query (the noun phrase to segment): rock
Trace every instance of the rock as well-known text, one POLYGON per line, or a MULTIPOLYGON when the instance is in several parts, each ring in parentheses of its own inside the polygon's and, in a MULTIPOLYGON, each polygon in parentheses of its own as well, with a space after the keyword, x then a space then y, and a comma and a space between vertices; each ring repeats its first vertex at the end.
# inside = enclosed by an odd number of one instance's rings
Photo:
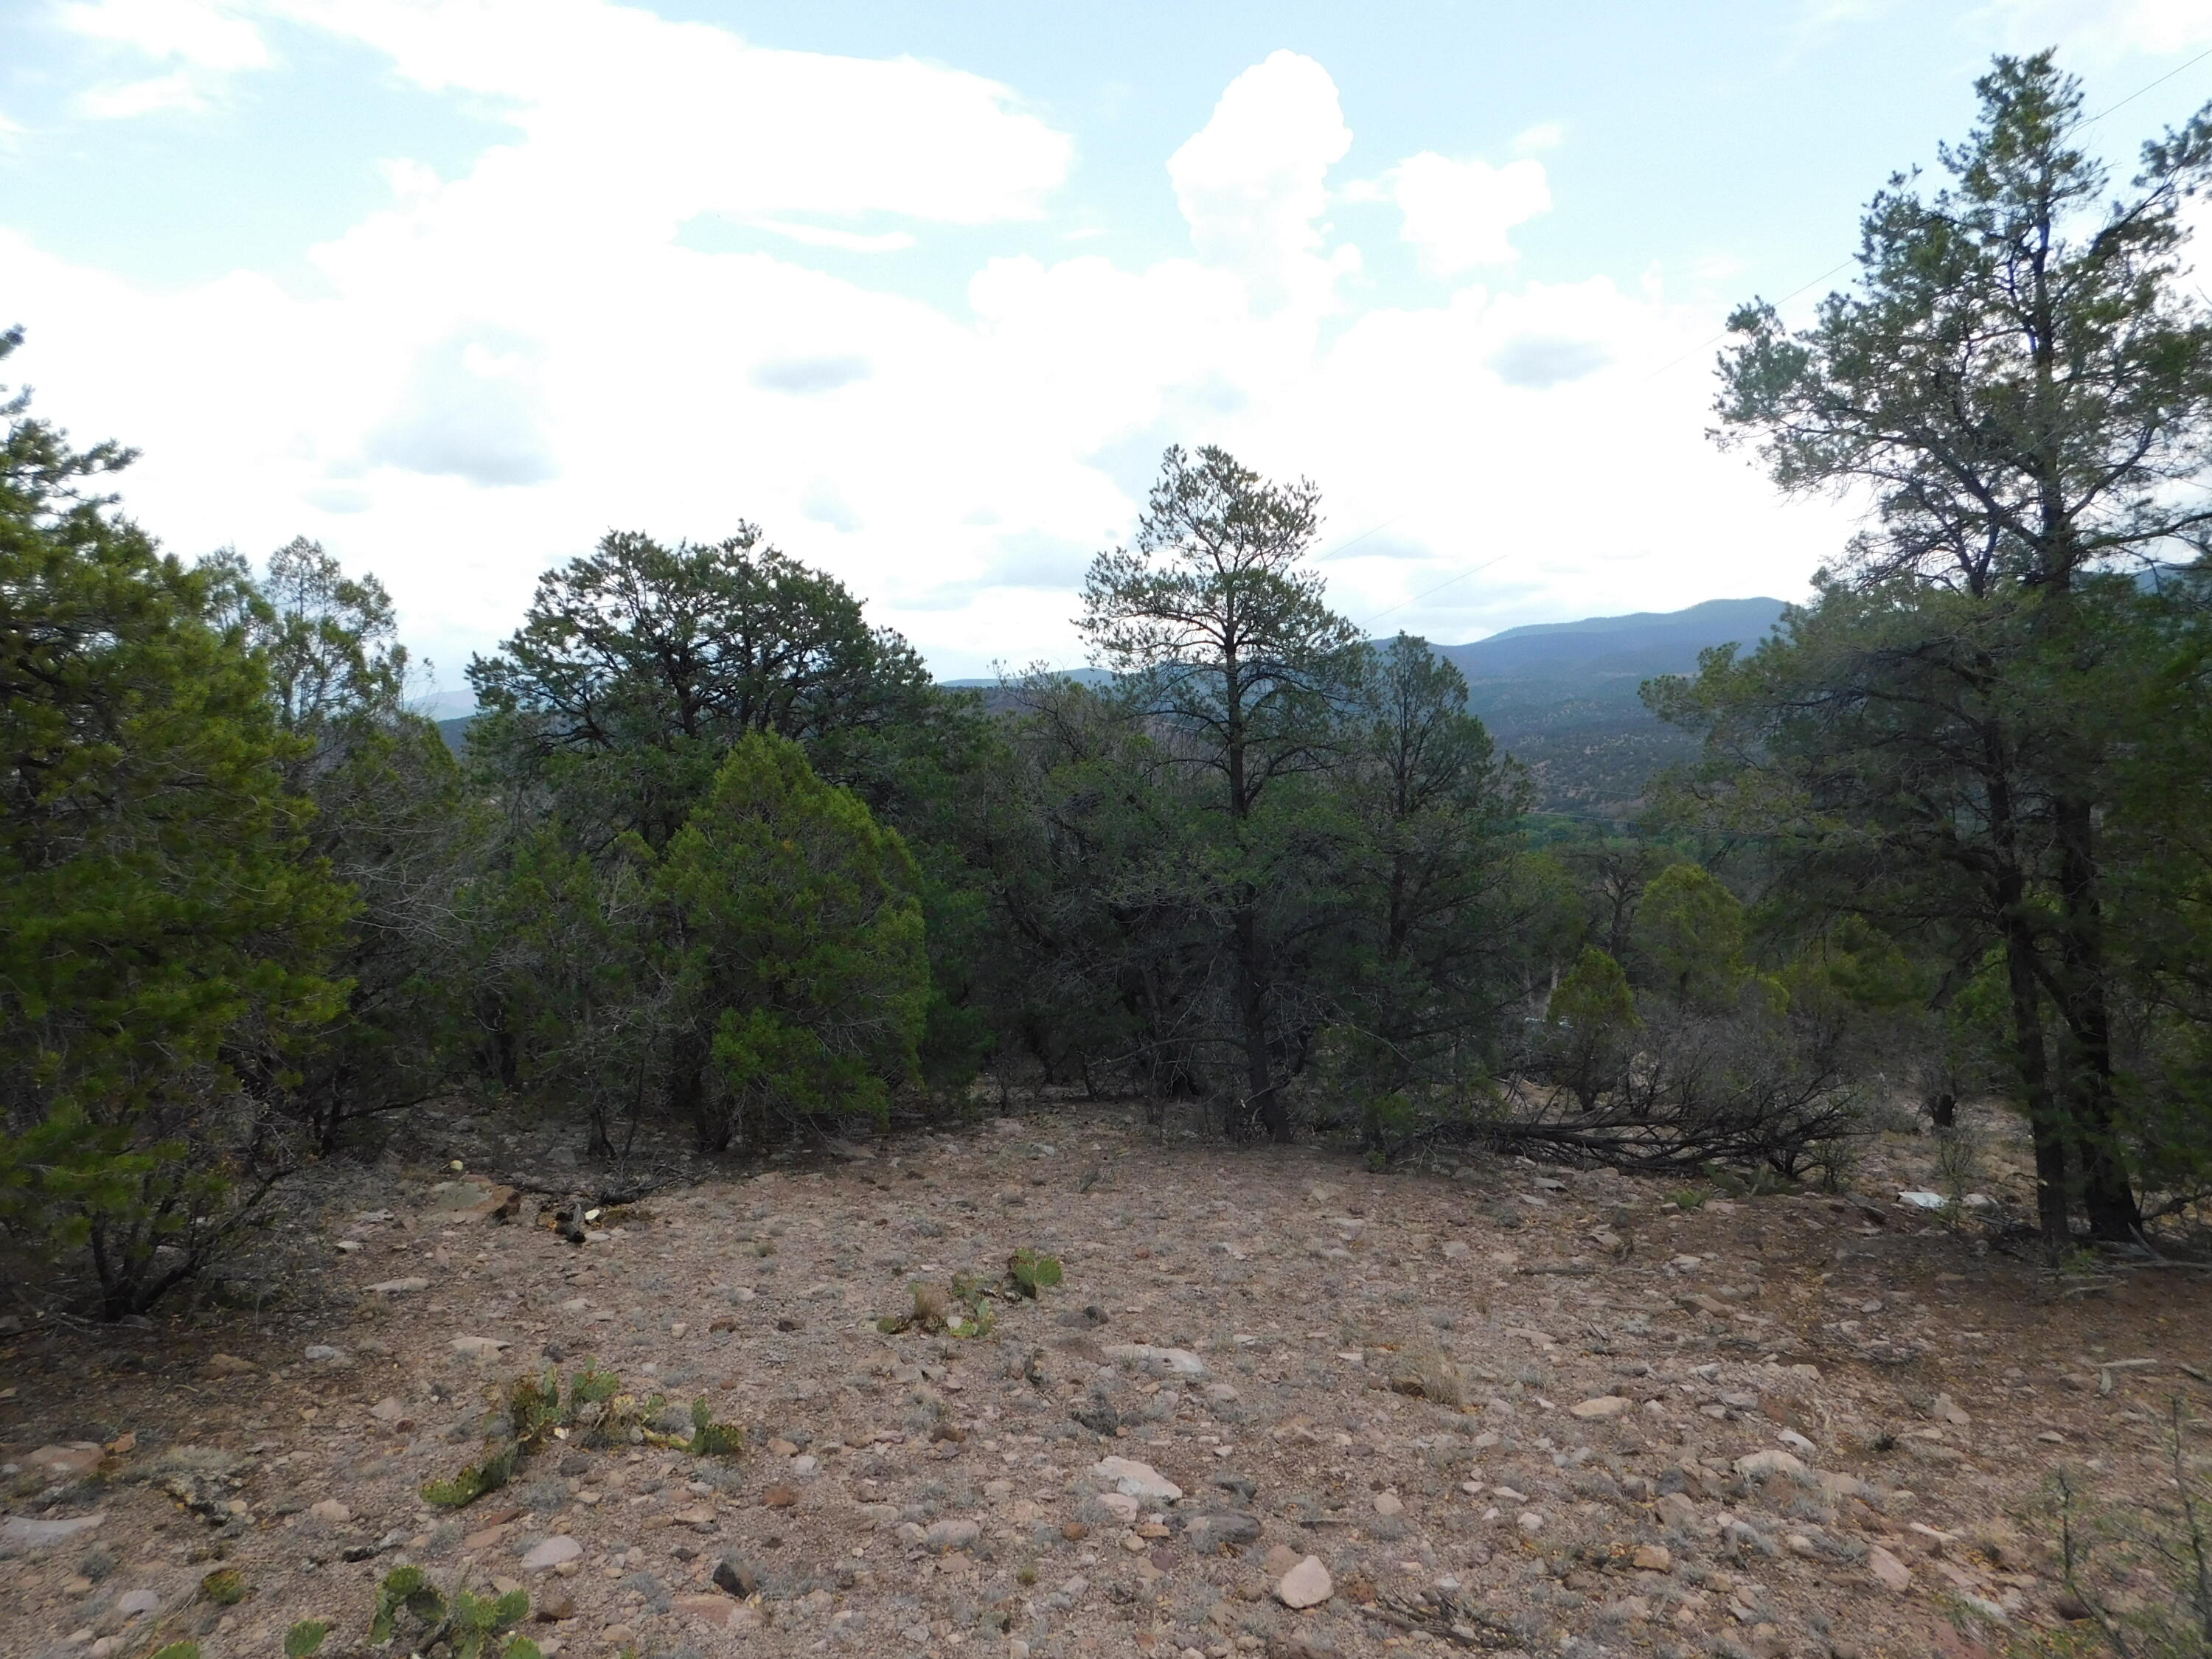
POLYGON ((532 1599, 532 1615, 538 1621, 549 1623, 566 1620, 574 1617, 576 1609, 574 1597, 568 1590, 556 1588, 532 1599))
POLYGON ((0 1523, 0 1556, 42 1548, 75 1538, 98 1527, 105 1518, 106 1511, 96 1511, 86 1516, 56 1519, 35 1518, 11 1515, 0 1523))
POLYGON ((477 1335, 461 1335, 451 1339, 449 1347, 454 1353, 482 1361, 495 1360, 506 1347, 512 1346, 507 1340, 477 1335))
POLYGON ((1210 1555, 1224 1546, 1243 1547, 1257 1540, 1261 1528, 1259 1521, 1252 1516, 1236 1512, 1213 1512, 1195 1516, 1187 1527, 1185 1536, 1193 1550, 1201 1555, 1210 1555))
POLYGON ((1278 1544, 1270 1547, 1263 1559, 1263 1569, 1272 1577, 1279 1578, 1297 1565, 1300 1559, 1299 1554, 1285 1545, 1278 1544))
POLYGON ((403 1295, 426 1290, 429 1285, 429 1279, 421 1277, 404 1277, 371 1284, 367 1289, 372 1293, 388 1296, 403 1295))
POLYGON ((1808 1438, 1791 1429, 1785 1428, 1778 1432, 1777 1438, 1792 1451, 1808 1457, 1816 1455, 1816 1448, 1808 1438))
POLYGON ((1778 1475, 1795 1477, 1807 1474, 1807 1466, 1790 1452, 1776 1449, 1763 1449, 1735 1460, 1732 1468, 1737 1475, 1746 1480, 1762 1480, 1778 1475))
POLYGON ((1108 1487, 1142 1501, 1173 1502, 1182 1498, 1182 1490, 1147 1464, 1116 1456, 1109 1456, 1092 1467, 1090 1472, 1093 1479, 1108 1487))
POLYGON ((378 1421, 388 1424, 404 1423, 406 1418, 406 1409, 404 1402, 395 1396, 384 1396, 377 1401, 371 1409, 371 1416, 378 1421))
POLYGON ((1134 1523, 1142 1507, 1135 1498, 1121 1492, 1109 1492, 1099 1494, 1098 1502, 1115 1520, 1126 1525, 1134 1523))
POLYGON ((1109 1363, 1150 1375, 1198 1378, 1206 1376, 1206 1369, 1197 1355, 1189 1350, 1144 1344, 1123 1344, 1107 1346, 1103 1352, 1109 1363))
POLYGON ((1378 1516, 1394 1516, 1402 1515, 1404 1509, 1402 1499, 1395 1493, 1387 1492, 1376 1495, 1373 1500, 1373 1510, 1378 1516))
POLYGON ((426 1228, 440 1228, 470 1224, 490 1218, 507 1219, 520 1208, 520 1195, 514 1188, 496 1184, 482 1176, 472 1176, 437 1184, 431 1188, 431 1206, 419 1216, 420 1224, 426 1228))
POLYGON ((103 1455, 101 1446, 92 1442, 45 1445, 31 1452, 25 1461, 31 1469, 52 1480, 62 1481, 79 1480, 95 1473, 103 1455))
POLYGON ((336 1499, 324 1499, 312 1505, 307 1512, 310 1519, 326 1525, 343 1524, 352 1519, 351 1511, 345 1504, 336 1499))
POLYGON ((1284 1605, 1296 1611, 1318 1606, 1332 1598, 1334 1584, 1328 1570, 1316 1556, 1307 1555, 1279 1577, 1274 1591, 1284 1605))
POLYGON ((1521 1512, 1516 1517, 1516 1525, 1522 1531, 1532 1535, 1541 1531, 1547 1523, 1547 1518, 1539 1511, 1530 1510, 1521 1512))
POLYGON ((878 1528, 897 1523, 900 1511, 896 1504, 886 1503, 872 1503, 859 1505, 859 1512, 862 1518, 878 1528))
POLYGON ((1069 1521, 1061 1525, 1060 1533, 1063 1539, 1071 1542, 1079 1541, 1089 1536, 1090 1528, 1081 1521, 1069 1521))
POLYGON ((1570 1408, 1572 1416, 1587 1420, 1603 1420, 1618 1417, 1630 1411, 1633 1406, 1628 1399, 1617 1395, 1605 1395, 1583 1401, 1570 1408))
POLYGON ((1911 1577, 1910 1569, 1894 1555, 1886 1549, 1877 1546, 1869 1550, 1867 1565, 1874 1577, 1893 1593, 1903 1594, 1910 1587, 1911 1577))
POLYGON ((970 1549, 981 1540, 981 1527, 975 1521, 966 1519, 949 1519, 934 1522, 926 1529, 924 1541, 927 1547, 942 1553, 970 1549))
POLYGON ((219 1379, 255 1375, 256 1369, 252 1364, 234 1355, 219 1352, 210 1358, 201 1368, 201 1376, 210 1379, 219 1379))
POLYGON ((769 1487, 763 1492, 761 1501, 763 1506, 772 1509, 787 1509, 796 1505, 799 1495, 793 1487, 787 1485, 778 1485, 769 1487))
POLYGON ((758 1593, 761 1581, 757 1570, 751 1563, 737 1555, 725 1555, 714 1570, 711 1582, 732 1596, 745 1598, 758 1593))
POLYGON ((1234 1385, 1222 1382, 1213 1382, 1205 1384, 1201 1391, 1204 1398, 1213 1403, 1224 1403, 1236 1401, 1241 1397, 1234 1385))
POLYGON ((522 1559, 522 1567, 526 1571, 538 1572, 556 1569, 564 1563, 580 1559, 583 1553, 581 1545, 572 1536, 560 1534, 544 1540, 528 1552, 522 1559))
POLYGON ((713 1529, 716 1524, 716 1513, 711 1504, 701 1504, 688 1507, 675 1513, 672 1517, 672 1523, 703 1531, 713 1529))
POLYGON ((738 1605, 724 1595, 700 1593, 682 1595, 675 1598, 673 1607, 678 1613, 714 1628, 728 1630, 738 1609, 738 1605))
POLYGON ((159 1593, 150 1589, 142 1588, 125 1593, 116 1603, 117 1612, 127 1620, 152 1615, 159 1612, 163 1601, 159 1593))
POLYGON ((1647 1543, 1637 1546, 1632 1555, 1632 1566, 1637 1570, 1664 1573, 1671 1571, 1672 1563, 1671 1552, 1664 1546, 1647 1543))
POLYGON ((326 1344, 317 1344, 306 1346, 304 1356, 308 1361, 328 1365, 343 1364, 348 1357, 343 1349, 326 1344))
POLYGON ((1929 1415, 1941 1421, 1957 1426, 1968 1426, 1972 1419, 1952 1399, 1947 1393, 1938 1393, 1933 1403, 1929 1415))

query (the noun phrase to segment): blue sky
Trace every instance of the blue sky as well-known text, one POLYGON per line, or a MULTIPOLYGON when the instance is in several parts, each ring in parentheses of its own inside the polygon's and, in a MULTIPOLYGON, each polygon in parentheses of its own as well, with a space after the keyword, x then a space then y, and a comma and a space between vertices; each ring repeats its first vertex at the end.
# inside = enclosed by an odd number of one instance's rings
POLYGON ((1782 503, 1747 465, 1705 441, 1712 337, 1731 301, 1802 287, 1847 254, 1864 197, 1967 125, 1972 79, 1993 51, 2058 44, 2098 109, 2141 92, 2093 131, 2117 157, 2211 97, 2212 9, 2198 0, 1984 0, 1979 3, 1125 5, 428 0, 20 0, 0 9, 0 317, 31 331, 21 363, 49 414, 143 448, 125 502, 173 549, 261 551, 303 532, 386 580, 443 684, 515 623, 537 572, 616 526, 706 538, 751 519, 788 551, 837 572, 950 675, 1002 661, 1077 660, 1073 594, 1089 553, 1123 536, 1164 443, 1219 441, 1269 472, 1310 475, 1325 492, 1332 592, 1352 617, 1456 642, 1508 625, 1759 592, 1793 596, 1848 528, 1847 503, 1782 503))

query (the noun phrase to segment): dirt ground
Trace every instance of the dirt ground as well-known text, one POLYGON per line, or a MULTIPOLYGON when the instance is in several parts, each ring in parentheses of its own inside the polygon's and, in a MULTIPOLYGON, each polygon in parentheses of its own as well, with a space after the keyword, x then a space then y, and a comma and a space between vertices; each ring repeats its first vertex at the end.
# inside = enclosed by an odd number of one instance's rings
MULTIPOLYGON (((1673 1185, 1503 1159, 1377 1174, 1330 1150, 1244 1151, 1147 1133, 1124 1109, 1066 1108, 714 1174, 598 1218, 580 1245, 533 1223, 534 1199, 501 1220, 477 1176, 585 1184, 556 1137, 425 1120, 397 1136, 440 1161, 361 1166, 324 1186, 293 1241, 323 1271, 264 1306, 92 1331, 38 1317, 0 1342, 0 1652, 131 1657, 193 1637, 211 1659, 276 1654, 293 1620, 331 1620, 325 1655, 362 1652, 377 1581, 410 1562, 441 1583, 526 1589, 542 1650, 575 1656, 842 1651, 890 1656, 1359 1655, 1409 1647, 1551 1655, 1973 1656, 2068 1611, 2032 1510, 2055 1468, 2075 1469, 2090 1503, 2145 1503, 2164 1482, 2172 1401, 2193 1418, 2209 1396, 2205 1278, 2194 1271, 2063 1275, 1897 1200, 1930 1178, 1924 1140, 1886 1135, 1843 1197, 1809 1192, 1675 1204, 1673 1185), (590 1358, 670 1404, 672 1432, 695 1397, 749 1434, 741 1455, 696 1457, 647 1440, 594 1450, 556 1440, 466 1508, 434 1509, 418 1492, 477 1455, 489 1409, 517 1376, 590 1358), (975 1340, 877 1330, 917 1280, 997 1272, 1023 1246, 1060 1257, 1066 1277, 975 1340), (245 1599, 219 1607, 201 1580, 230 1569, 245 1599)), ((2020 1175, 1996 1156, 1983 1174, 1996 1197, 2017 1199, 2020 1175)))

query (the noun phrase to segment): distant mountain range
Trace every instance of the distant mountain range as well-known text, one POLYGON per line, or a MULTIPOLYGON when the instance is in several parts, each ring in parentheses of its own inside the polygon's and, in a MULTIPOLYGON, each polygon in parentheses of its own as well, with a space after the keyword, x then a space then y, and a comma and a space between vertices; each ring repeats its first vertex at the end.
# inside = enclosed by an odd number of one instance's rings
POLYGON ((1650 717, 1638 696, 1643 681, 1659 675, 1694 672, 1700 651, 1729 642, 1749 648, 1770 634, 1785 606, 1777 599, 1711 600, 1674 612, 1642 613, 1515 628, 1470 644, 1437 647, 1468 679, 1470 709, 1482 718, 1501 746, 1530 768, 1540 810, 1596 818, 1623 819, 1639 809, 1645 785, 1656 770, 1695 756, 1694 738, 1650 717))
MULTIPOLYGON (((1638 697, 1643 681, 1659 675, 1694 672, 1700 651, 1728 642, 1750 648, 1771 633, 1785 606, 1776 599, 1711 600, 1674 612, 1639 613, 1512 628, 1476 642, 1436 647, 1469 682, 1469 708, 1482 719, 1501 747, 1529 767, 1540 811, 1607 820, 1630 817, 1638 810, 1648 780, 1662 768, 1695 756, 1695 739, 1651 718, 1638 697)), ((1002 683, 994 678, 945 681, 949 687, 983 691, 987 707, 1012 702, 991 696, 1002 683)), ((439 720, 449 744, 459 750, 472 714, 439 720)), ((1105 670, 1066 670, 1066 677, 1091 684, 1112 679, 1105 670)))

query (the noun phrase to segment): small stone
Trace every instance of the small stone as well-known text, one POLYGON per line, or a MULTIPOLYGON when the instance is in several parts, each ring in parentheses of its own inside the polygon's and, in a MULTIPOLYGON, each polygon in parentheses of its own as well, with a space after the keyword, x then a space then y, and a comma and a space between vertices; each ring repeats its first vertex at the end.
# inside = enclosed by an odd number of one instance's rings
POLYGON ((496 1360, 501 1351, 512 1345, 505 1340, 465 1334, 450 1339, 449 1347, 454 1353, 483 1361, 496 1360))
POLYGON ((981 1539, 981 1527, 975 1521, 966 1519, 950 1519, 934 1522, 926 1529, 924 1541, 927 1547, 940 1553, 948 1553, 972 1548, 981 1539))
POLYGON ((1617 1395, 1605 1395, 1583 1401, 1571 1407, 1571 1413, 1577 1418, 1589 1420, 1608 1419, 1620 1416, 1632 1408, 1632 1402, 1624 1397, 1617 1395))
POLYGON ((345 1504, 336 1499, 324 1499, 308 1508, 307 1514, 312 1520, 328 1525, 343 1524, 352 1518, 350 1510, 345 1504))
POLYGON ((576 1609, 574 1596, 565 1589, 557 1588, 535 1597, 532 1603, 533 1617, 539 1621, 550 1623, 566 1620, 574 1617, 576 1609))
POLYGON ((1206 1376, 1206 1367, 1195 1353, 1187 1349, 1158 1346, 1147 1344, 1112 1345, 1103 1349, 1103 1356, 1109 1364, 1123 1366, 1146 1375, 1200 1377, 1206 1376))
POLYGON ((760 1580, 757 1570, 752 1564, 736 1555, 726 1555, 716 1565, 712 1575, 712 1583, 732 1596, 747 1598, 759 1592, 760 1580))
POLYGON ((1183 1491, 1147 1464, 1116 1456, 1109 1456, 1092 1467, 1091 1476, 1109 1488, 1146 1502, 1172 1502, 1181 1498, 1183 1491))
POLYGON ((310 1362, 329 1364, 344 1361, 347 1357, 343 1350, 326 1343, 307 1346, 303 1356, 310 1362))
POLYGON ((242 1376, 254 1375, 256 1368, 247 1361, 228 1353, 216 1353, 201 1367, 201 1376, 212 1379, 242 1376))
POLYGON ((0 1522, 0 1555, 64 1541, 97 1527, 105 1519, 105 1511, 97 1511, 87 1516, 57 1519, 42 1519, 12 1516, 0 1522))
POLYGON ((1893 1593, 1903 1594, 1911 1585, 1911 1570, 1888 1550, 1877 1546, 1869 1550, 1867 1565, 1874 1577, 1893 1593))
POLYGON ((714 1628, 728 1629, 738 1606, 724 1595, 701 1593, 682 1595, 675 1599, 674 1609, 678 1613, 714 1628))
POLYGON ((30 1468, 52 1480, 64 1481, 82 1479, 96 1471, 103 1454, 100 1446, 93 1443, 75 1443, 66 1445, 46 1445, 30 1452, 26 1461, 30 1468))
POLYGON ((126 1620, 147 1616, 158 1613, 162 1604, 160 1594, 150 1589, 143 1588, 127 1592, 118 1600, 117 1609, 126 1620))
POLYGON ((1670 1572, 1672 1565, 1671 1552, 1664 1546, 1647 1543, 1637 1546, 1632 1556, 1632 1565, 1635 1570, 1664 1573, 1670 1572))
POLYGON ((1521 1512, 1516 1517, 1516 1524, 1522 1531, 1533 1535, 1541 1531, 1547 1523, 1545 1516, 1537 1511, 1530 1510, 1521 1512))
POLYGON ((1070 1542, 1080 1541, 1089 1535, 1090 1528, 1086 1524, 1079 1521, 1069 1521, 1061 1524, 1060 1532, 1062 1538, 1070 1542))
POLYGON ((375 1283, 367 1287, 371 1293, 390 1296, 407 1294, 428 1289, 429 1279, 421 1277, 405 1277, 375 1283))
POLYGON ((1140 1511, 1141 1506, 1134 1497, 1121 1492, 1108 1492, 1098 1495, 1098 1503, 1114 1518, 1125 1525, 1133 1523, 1140 1511))
POLYGON ((1808 1458, 1815 1455, 1817 1449, 1808 1438, 1791 1429, 1785 1428, 1778 1431, 1776 1438, 1792 1451, 1808 1458))
POLYGON ((371 1415, 380 1422, 396 1423, 405 1418, 406 1411, 404 1402, 393 1396, 386 1396, 377 1401, 371 1409, 371 1415))
POLYGON ((799 1500, 799 1494, 794 1487, 786 1485, 778 1485, 769 1487, 762 1495, 761 1502, 766 1507, 772 1509, 787 1509, 796 1504, 799 1500))
POLYGON ((1285 1606, 1296 1610, 1318 1606, 1330 1599, 1334 1592, 1332 1579, 1326 1567, 1316 1556, 1306 1555, 1280 1577, 1276 1585, 1276 1595, 1285 1606))
POLYGON ((1376 1495, 1373 1500, 1373 1510, 1379 1516, 1394 1516, 1402 1515, 1404 1511, 1404 1504, 1401 1498, 1394 1493, 1386 1492, 1376 1495))
POLYGON ((1279 1578, 1297 1565, 1300 1558, 1297 1553, 1280 1543, 1272 1547, 1263 1559, 1263 1568, 1269 1575, 1279 1578))
POLYGON ((1747 1480, 1759 1480, 1778 1475, 1794 1476, 1806 1474, 1806 1465, 1790 1452, 1776 1449, 1763 1449, 1735 1460, 1732 1467, 1737 1475, 1747 1480))
POLYGON ((688 1507, 677 1512, 672 1518, 673 1523, 692 1528, 698 1530, 712 1530, 716 1523, 716 1513, 711 1504, 702 1504, 688 1507))
POLYGON ((563 1564, 579 1560, 583 1553, 581 1545, 574 1537, 562 1534, 546 1539, 529 1551, 522 1559, 521 1565, 525 1571, 534 1572, 556 1569, 563 1564))
POLYGON ((635 1631, 627 1624, 617 1623, 606 1626, 602 1632, 603 1639, 608 1647, 619 1649, 627 1647, 635 1640, 635 1631))
POLYGON ((1695 1526, 1698 1517, 1696 1504, 1683 1493, 1665 1493, 1658 1499, 1656 1507, 1658 1518, 1663 1525, 1671 1528, 1690 1528, 1695 1526))
POLYGON ((1218 1512, 1198 1516, 1190 1522, 1186 1530, 1186 1538, 1191 1547, 1200 1555, 1212 1554, 1224 1546, 1242 1547, 1255 1541, 1261 1534, 1261 1524, 1255 1516, 1237 1512, 1218 1512))

